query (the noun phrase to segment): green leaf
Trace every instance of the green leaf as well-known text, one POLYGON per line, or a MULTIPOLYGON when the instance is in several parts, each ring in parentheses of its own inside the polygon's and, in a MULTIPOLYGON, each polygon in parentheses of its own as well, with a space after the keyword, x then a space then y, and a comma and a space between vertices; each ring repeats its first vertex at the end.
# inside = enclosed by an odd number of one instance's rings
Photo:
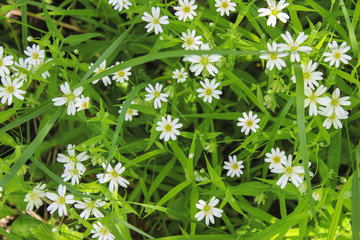
MULTIPOLYGON (((328 159, 327 164, 329 171, 330 169, 334 170, 334 174, 337 175, 339 171, 339 169, 341 158, 342 138, 342 134, 341 130, 338 130, 335 135, 331 138, 331 142, 329 147, 327 159, 328 159)), ((337 185, 337 179, 335 178, 330 180, 331 185, 334 189, 337 185)))
POLYGON ((44 16, 46 23, 47 26, 49 30, 49 32, 52 36, 52 34, 56 37, 61 40, 64 40, 64 38, 62 34, 59 29, 58 30, 56 26, 53 22, 53 21, 50 16, 47 10, 47 8, 45 4, 45 0, 41 0, 44 16))
POLYGON ((67 37, 64 39, 64 43, 68 43, 71 46, 77 45, 88 40, 92 38, 99 37, 104 37, 103 34, 99 33, 84 33, 86 34, 71 35, 67 37))
POLYGON ((0 187, 1 185, 4 189, 6 186, 15 174, 17 174, 20 169, 38 148, 45 138, 55 122, 59 117, 64 110, 64 107, 60 107, 52 116, 51 118, 44 126, 33 141, 31 143, 24 151, 20 158, 16 161, 7 174, 1 178, 0 183, 0 187))
POLYGON ((360 151, 359 144, 356 150, 356 166, 354 175, 352 180, 351 195, 352 193, 351 200, 351 216, 352 230, 353 240, 359 240, 360 238, 360 201, 359 180, 359 176, 358 171, 359 173, 360 155, 360 151))
POLYGON ((312 197, 312 190, 308 164, 309 162, 306 139, 305 118, 305 110, 304 103, 305 105, 304 83, 303 72, 298 63, 293 65, 295 70, 296 84, 296 95, 297 117, 298 132, 300 144, 300 150, 303 162, 303 166, 305 171, 305 178, 307 185, 307 189, 312 213, 315 220, 317 222, 314 207, 314 201, 312 197))
POLYGON ((153 182, 152 183, 150 188, 148 192, 149 193, 149 197, 152 195, 159 186, 161 183, 166 177, 173 168, 174 165, 176 161, 176 158, 172 158, 166 165, 162 167, 160 171, 153 182))
POLYGON ((357 41, 354 29, 354 26, 350 20, 348 12, 343 0, 340 0, 340 5, 342 9, 342 10, 346 23, 349 33, 350 41, 352 48, 352 50, 354 54, 354 56, 358 56, 359 52, 358 42, 357 41))

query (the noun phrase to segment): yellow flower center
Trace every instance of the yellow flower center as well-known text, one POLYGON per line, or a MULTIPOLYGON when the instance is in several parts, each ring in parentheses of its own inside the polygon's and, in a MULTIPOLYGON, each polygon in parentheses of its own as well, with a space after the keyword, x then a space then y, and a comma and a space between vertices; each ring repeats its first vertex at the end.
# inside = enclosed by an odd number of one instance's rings
POLYGON ((331 105, 335 107, 339 105, 339 100, 337 99, 332 99, 331 101, 331 105))
POLYGON ((120 77, 124 77, 125 73, 123 70, 121 70, 117 72, 118 76, 120 77))
POLYGON ((133 109, 129 108, 127 110, 127 114, 130 115, 134 114, 133 113, 133 109))
POLYGON ((39 54, 36 52, 35 51, 32 55, 33 59, 38 59, 39 58, 39 54))
POLYGON ((334 57, 337 59, 339 59, 341 56, 340 52, 336 52, 335 54, 334 52, 334 57))
POLYGON ((300 46, 296 46, 292 45, 294 46, 290 46, 290 50, 293 51, 297 51, 299 47, 300 46))
POLYGON ((292 173, 294 172, 292 167, 285 167, 285 172, 290 175, 294 174, 292 173))
POLYGON ((334 120, 336 117, 335 111, 329 118, 330 120, 334 120))
POLYGON ((15 90, 13 86, 8 86, 6 89, 7 93, 12 94, 14 91, 15 90))
POLYGON ((238 170, 239 167, 237 163, 233 163, 235 164, 232 164, 232 169, 234 170, 238 170))
POLYGON ((183 78, 183 74, 181 72, 178 77, 179 78, 183 78))
POLYGON ((187 37, 186 44, 188 45, 192 45, 194 43, 194 39, 190 37, 188 39, 187 37))
POLYGON ((159 24, 159 19, 157 18, 153 18, 153 24, 159 24))
POLYGON ((32 192, 30 196, 30 198, 33 202, 34 201, 38 198, 39 198, 38 193, 36 192, 32 192))
POLYGON ((88 106, 88 104, 85 100, 82 104, 82 108, 87 108, 88 106))
POLYGON ((310 77, 310 73, 307 71, 306 70, 303 74, 304 79, 309 79, 310 77))
POLYGON ((183 12, 186 13, 190 13, 191 9, 189 6, 184 6, 183 8, 183 12))
POLYGON ((209 64, 209 61, 207 56, 203 56, 201 60, 201 64, 205 66, 209 64))
POLYGON ((315 94, 312 94, 309 98, 310 102, 315 102, 316 98, 315 94))
POLYGON ((74 94, 70 93, 72 94, 67 95, 68 102, 69 101, 73 101, 75 98, 74 94))
POLYGON ((172 125, 168 124, 167 123, 164 127, 165 132, 171 132, 172 130, 172 125))
POLYGON ((252 127, 253 125, 253 121, 252 120, 248 120, 247 122, 246 120, 246 124, 248 127, 252 127))
POLYGON ((272 15, 277 16, 279 13, 280 12, 276 9, 272 9, 271 12, 272 15))
POLYGON ((75 167, 72 171, 72 172, 74 175, 78 175, 79 173, 77 169, 75 167))
POLYGON ((0 59, 0 66, 4 65, 3 64, 3 61, 1 57, 0 59))
POLYGON ((100 228, 100 231, 99 231, 102 236, 104 236, 108 235, 109 232, 107 228, 105 227, 100 228))
POLYGON ((117 178, 119 175, 118 174, 114 169, 110 174, 113 178, 117 178))
POLYGON ((77 160, 77 158, 75 157, 71 157, 68 159, 72 162, 76 162, 77 160))
POLYGON ((88 203, 88 207, 92 209, 93 208, 95 208, 95 204, 93 202, 89 202, 91 203, 88 203))
POLYGON ((223 9, 227 9, 229 7, 228 2, 224 1, 224 3, 223 1, 221 6, 223 9))
POLYGON ((211 207, 208 205, 206 205, 203 210, 204 210, 205 213, 207 213, 211 211, 211 207))
POLYGON ((277 53, 271 53, 270 56, 271 61, 272 60, 276 60, 278 55, 277 53))
POLYGON ((160 96, 160 92, 157 91, 156 90, 154 94, 156 98, 159 98, 160 96))
POLYGON ((58 205, 66 204, 65 203, 66 201, 64 197, 59 196, 58 201, 58 205))
POLYGON ((280 163, 280 159, 281 160, 279 156, 277 154, 273 159, 274 163, 280 163))
POLYGON ((213 91, 211 88, 206 88, 208 89, 204 89, 206 90, 204 91, 206 95, 210 95, 208 96, 212 95, 213 91))

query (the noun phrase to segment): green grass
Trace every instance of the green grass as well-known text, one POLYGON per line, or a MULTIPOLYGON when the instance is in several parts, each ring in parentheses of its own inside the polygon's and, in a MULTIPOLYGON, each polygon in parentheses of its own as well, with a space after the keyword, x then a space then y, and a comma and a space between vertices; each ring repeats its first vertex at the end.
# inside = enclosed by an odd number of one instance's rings
POLYGON ((100 220, 117 239, 209 240, 217 239, 341 239, 360 239, 359 166, 359 102, 359 34, 360 2, 345 0, 336 1, 320 0, 288 1, 290 5, 282 10, 291 17, 285 25, 278 18, 276 27, 267 26, 267 18, 258 16, 258 9, 266 7, 266 1, 232 1, 237 3, 236 11, 227 16, 216 13, 215 0, 198 1, 197 15, 190 21, 178 21, 172 8, 180 3, 174 0, 132 0, 133 6, 118 13, 107 1, 27 1, 19 0, 0 5, 2 34, 0 38, 5 55, 14 55, 14 62, 26 57, 22 50, 35 43, 46 51, 46 62, 37 69, 26 69, 28 77, 22 88, 26 92, 24 101, 15 98, 12 105, 0 104, 0 185, 3 189, 0 201, 0 220, 8 216, 13 220, 0 230, 0 235, 10 239, 92 239, 93 224, 100 220), (309 116, 309 108, 305 108, 304 74, 300 64, 307 64, 310 59, 317 63, 324 79, 318 82, 328 88, 324 95, 329 97, 336 88, 340 89, 341 97, 350 96, 351 105, 342 107, 349 113, 349 119, 341 120, 342 128, 326 128, 324 115, 309 116), (26 211, 25 195, 40 182, 46 184, 46 191, 56 193, 59 184, 65 185, 68 193, 80 200, 84 197, 106 201, 106 205, 99 210, 106 216, 102 219, 80 217, 81 211, 68 204, 68 216, 59 218, 57 213, 50 215, 46 209, 52 202, 45 197, 43 206, 30 212, 26 211), (314 48, 310 54, 301 53, 301 63, 291 63, 289 56, 285 57, 286 67, 270 70, 266 68, 267 61, 260 58, 261 50, 267 50, 267 42, 286 43, 280 35, 287 31, 295 38, 303 31, 310 37, 302 44, 314 48), (299 189, 289 180, 283 190, 276 184, 282 174, 273 173, 265 159, 272 149, 277 147, 293 158, 293 166, 304 166, 303 184, 299 189), (85 151, 90 158, 83 162, 86 168, 78 186, 63 180, 64 165, 56 160, 59 153, 66 154, 68 144, 76 144, 76 154, 85 151), (51 99, 64 95, 59 88, 66 80, 72 89, 84 87, 83 95, 91 99, 90 108, 70 116, 66 114, 67 106, 55 107, 51 99), (190 63, 183 60, 186 55, 221 54, 222 59, 213 65, 220 71, 215 77, 206 73, 196 76, 190 70, 190 63), (109 183, 100 184, 96 175, 105 172, 101 163, 114 167, 119 161, 126 170, 120 175, 131 183, 127 188, 120 187, 117 193, 109 192, 109 183), (346 41, 351 50, 347 52, 352 58, 349 64, 341 63, 339 68, 332 67, 324 61, 323 52, 331 52, 327 44, 333 41, 340 43, 346 41), (195 216, 199 210, 196 206, 200 199, 208 203, 213 196, 220 200, 216 207, 224 210, 221 218, 215 217, 215 224, 206 225, 204 221, 196 221, 195 216), (151 6, 160 6, 162 15, 169 16, 169 25, 162 25, 164 32, 158 35, 145 31, 144 12, 151 12, 151 6), (156 123, 169 114, 183 124, 175 141, 160 141, 156 123), (145 86, 161 83, 170 96, 160 109, 154 109, 152 101, 145 102, 145 86), (180 38, 187 29, 194 29, 203 42, 213 46, 209 51, 185 50, 181 48, 183 42, 180 38), (211 104, 203 101, 196 91, 205 77, 220 83, 216 90, 221 90, 220 100, 213 98, 211 104), (258 131, 245 135, 237 125, 239 119, 251 111, 260 119, 258 131), (115 82, 105 87, 101 80, 96 84, 91 84, 95 80, 112 74, 131 66, 131 78, 123 83, 115 82), (230 178, 223 164, 234 154, 244 165, 242 176, 230 178), (183 67, 190 76, 184 83, 178 83, 172 76, 172 72, 183 67), (127 110, 137 110, 139 114, 130 121, 125 121, 127 110), (94 71, 106 59, 107 69, 94 76, 94 71), (321 193, 321 199, 313 199, 313 193, 321 193), (42 74, 49 70, 50 76, 45 79, 42 74), (20 15, 12 15, 15 9, 20 15), (296 77, 296 84, 290 79, 296 77))

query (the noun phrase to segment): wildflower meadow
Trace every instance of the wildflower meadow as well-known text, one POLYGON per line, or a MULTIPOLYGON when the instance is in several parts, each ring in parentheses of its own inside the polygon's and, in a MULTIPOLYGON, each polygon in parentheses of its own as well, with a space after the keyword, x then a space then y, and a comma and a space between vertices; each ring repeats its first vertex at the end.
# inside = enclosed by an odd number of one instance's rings
POLYGON ((59 0, 1 0, 0 8, 0 238, 10 240, 70 240, 89 239, 110 240, 119 239, 202 240, 333 239, 342 240, 360 240, 360 196, 359 175, 360 153, 360 86, 359 77, 360 1, 348 0, 59 0))

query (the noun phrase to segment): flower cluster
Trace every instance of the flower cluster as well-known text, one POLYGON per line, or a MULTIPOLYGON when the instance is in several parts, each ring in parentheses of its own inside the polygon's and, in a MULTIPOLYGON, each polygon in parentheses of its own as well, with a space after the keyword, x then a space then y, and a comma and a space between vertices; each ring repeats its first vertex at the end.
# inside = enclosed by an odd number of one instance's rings
POLYGON ((79 87, 75 89, 72 91, 67 81, 65 83, 60 85, 60 88, 61 92, 65 95, 62 97, 57 97, 52 99, 52 102, 53 100, 55 106, 67 105, 67 114, 70 115, 75 115, 76 112, 89 108, 90 104, 89 103, 90 100, 89 97, 85 97, 82 95, 83 89, 83 87, 79 87))
POLYGON ((1 82, 3 86, 0 86, 0 93, 1 103, 3 104, 7 103, 9 107, 13 102, 15 97, 16 98, 21 100, 25 100, 23 95, 27 92, 20 88, 24 88, 24 82, 27 82, 29 78, 41 78, 37 75, 39 75, 44 79, 50 77, 50 73, 46 70, 42 70, 42 72, 40 72, 41 67, 47 62, 52 59, 45 60, 45 51, 41 49, 39 45, 33 44, 31 47, 27 46, 23 53, 28 57, 24 58, 20 57, 17 61, 14 61, 14 56, 4 54, 4 50, 3 46, 0 46, 0 72, 1 82))
MULTIPOLYGON (((305 107, 309 107, 309 115, 311 116, 322 115, 326 117, 322 125, 328 129, 333 125, 336 128, 342 128, 341 119, 347 119, 349 113, 342 108, 342 106, 348 106, 352 103, 347 100, 351 97, 344 97, 340 98, 340 91, 337 87, 331 97, 322 95, 326 94, 327 87, 319 84, 319 81, 323 80, 323 73, 316 70, 318 66, 318 62, 313 62, 313 60, 309 60, 307 64, 301 63, 301 67, 303 72, 304 87, 305 89, 304 93, 306 97, 305 102, 305 107), (319 110, 317 105, 321 105, 319 110)), ((260 58, 267 60, 266 66, 270 71, 276 66, 280 70, 284 67, 286 67, 286 63, 282 58, 290 54, 290 62, 300 62, 301 58, 300 53, 311 54, 312 48, 308 46, 301 46, 302 43, 307 40, 308 36, 301 32, 298 37, 294 41, 289 31, 284 34, 280 34, 287 44, 267 43, 268 51, 261 51, 260 58)), ((326 57, 323 61, 330 62, 330 66, 334 65, 338 68, 341 62, 348 64, 348 60, 352 60, 350 56, 345 54, 350 48, 344 41, 339 48, 336 40, 328 44, 330 51, 332 52, 322 54, 326 57)), ((292 80, 296 83, 296 77, 292 76, 292 80)))
POLYGON ((89 156, 84 152, 79 153, 81 154, 76 155, 75 150, 76 145, 72 145, 70 143, 67 147, 67 151, 68 155, 66 155, 59 153, 57 156, 57 161, 63 163, 64 163, 64 172, 61 176, 64 180, 65 182, 70 180, 71 178, 71 183, 72 185, 79 184, 81 178, 84 173, 85 173, 86 169, 82 162, 88 160, 89 156))
POLYGON ((269 168, 270 169, 272 173, 277 173, 282 175, 275 184, 279 185, 283 189, 284 189, 288 181, 289 181, 299 188, 301 183, 303 183, 304 175, 304 170, 303 166, 293 166, 292 154, 287 157, 286 156, 284 151, 280 151, 280 150, 281 149, 277 148, 275 149, 271 149, 271 153, 267 153, 265 154, 266 158, 265 157, 265 162, 270 163, 269 168))

